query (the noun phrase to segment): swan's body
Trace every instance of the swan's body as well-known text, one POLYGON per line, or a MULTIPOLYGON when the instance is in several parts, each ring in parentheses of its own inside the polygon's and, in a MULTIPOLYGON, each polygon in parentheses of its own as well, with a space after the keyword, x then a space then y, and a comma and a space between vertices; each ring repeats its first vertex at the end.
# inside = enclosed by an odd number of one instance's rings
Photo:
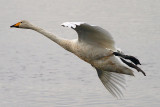
POLYGON ((98 75, 100 79, 104 85, 112 95, 118 97, 122 96, 121 88, 123 88, 125 83, 124 75, 121 74, 133 75, 133 71, 117 56, 116 56, 112 53, 118 51, 115 46, 115 43, 111 35, 105 30, 97 26, 92 26, 82 22, 67 22, 62 24, 62 26, 67 27, 69 27, 75 30, 78 34, 78 39, 73 40, 69 40, 58 37, 38 27, 33 25, 26 21, 22 21, 10 27, 14 27, 30 29, 31 29, 36 31, 42 34, 58 44, 65 49, 73 53, 80 58, 93 66, 97 71, 98 75))

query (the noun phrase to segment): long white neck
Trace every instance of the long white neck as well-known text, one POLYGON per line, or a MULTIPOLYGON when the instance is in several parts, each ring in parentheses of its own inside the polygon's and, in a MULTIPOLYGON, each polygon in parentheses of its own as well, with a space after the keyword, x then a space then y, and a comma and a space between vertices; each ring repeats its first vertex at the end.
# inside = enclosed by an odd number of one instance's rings
POLYGON ((47 31, 37 26, 32 25, 32 27, 30 29, 34 30, 42 34, 51 40, 58 44, 65 49, 72 52, 72 42, 69 40, 59 37, 58 37, 47 31))

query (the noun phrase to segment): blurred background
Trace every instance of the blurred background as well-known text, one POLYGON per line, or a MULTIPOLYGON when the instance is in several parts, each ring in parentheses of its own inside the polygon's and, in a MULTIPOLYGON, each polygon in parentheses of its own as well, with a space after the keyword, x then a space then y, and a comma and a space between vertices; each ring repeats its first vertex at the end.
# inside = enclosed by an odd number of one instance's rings
POLYGON ((160 59, 159 52, 160 54, 160 1, 158 0, 0 0, 0 25, 1 23, 0 32, 0 106, 3 107, 107 107, 156 107, 160 106, 160 73, 159 69, 160 59), (142 74, 135 71, 135 77, 126 76, 127 84, 123 99, 119 100, 111 96, 102 84, 97 75, 96 71, 88 64, 78 58, 74 55, 66 51, 52 41, 40 34, 31 30, 15 29, 8 27, 22 20, 26 20, 47 30, 55 34, 55 35, 70 39, 78 38, 76 32, 68 28, 61 27, 60 24, 67 21, 78 21, 87 22, 87 23, 100 26, 109 31, 115 39, 117 47, 121 48, 126 53, 135 56, 140 59, 142 64, 141 68, 146 72, 147 76, 145 78, 142 74))

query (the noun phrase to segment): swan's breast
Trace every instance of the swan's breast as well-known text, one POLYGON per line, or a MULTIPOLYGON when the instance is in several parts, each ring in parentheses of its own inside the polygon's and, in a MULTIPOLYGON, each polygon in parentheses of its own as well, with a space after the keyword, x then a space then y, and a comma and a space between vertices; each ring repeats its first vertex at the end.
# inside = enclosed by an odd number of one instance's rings
POLYGON ((74 47, 73 49, 73 53, 81 59, 89 63, 91 63, 91 62, 99 57, 103 56, 104 53, 105 55, 105 51, 107 50, 96 47, 94 47, 85 43, 81 43, 77 42, 74 47))

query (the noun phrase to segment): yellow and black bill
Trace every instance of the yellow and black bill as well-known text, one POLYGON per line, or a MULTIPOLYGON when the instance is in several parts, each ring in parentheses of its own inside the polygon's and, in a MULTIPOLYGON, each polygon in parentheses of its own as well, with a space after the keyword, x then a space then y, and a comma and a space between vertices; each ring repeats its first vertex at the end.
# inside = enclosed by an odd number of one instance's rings
POLYGON ((19 25, 22 23, 20 22, 19 22, 15 24, 10 26, 12 29, 12 27, 19 28, 19 25))

